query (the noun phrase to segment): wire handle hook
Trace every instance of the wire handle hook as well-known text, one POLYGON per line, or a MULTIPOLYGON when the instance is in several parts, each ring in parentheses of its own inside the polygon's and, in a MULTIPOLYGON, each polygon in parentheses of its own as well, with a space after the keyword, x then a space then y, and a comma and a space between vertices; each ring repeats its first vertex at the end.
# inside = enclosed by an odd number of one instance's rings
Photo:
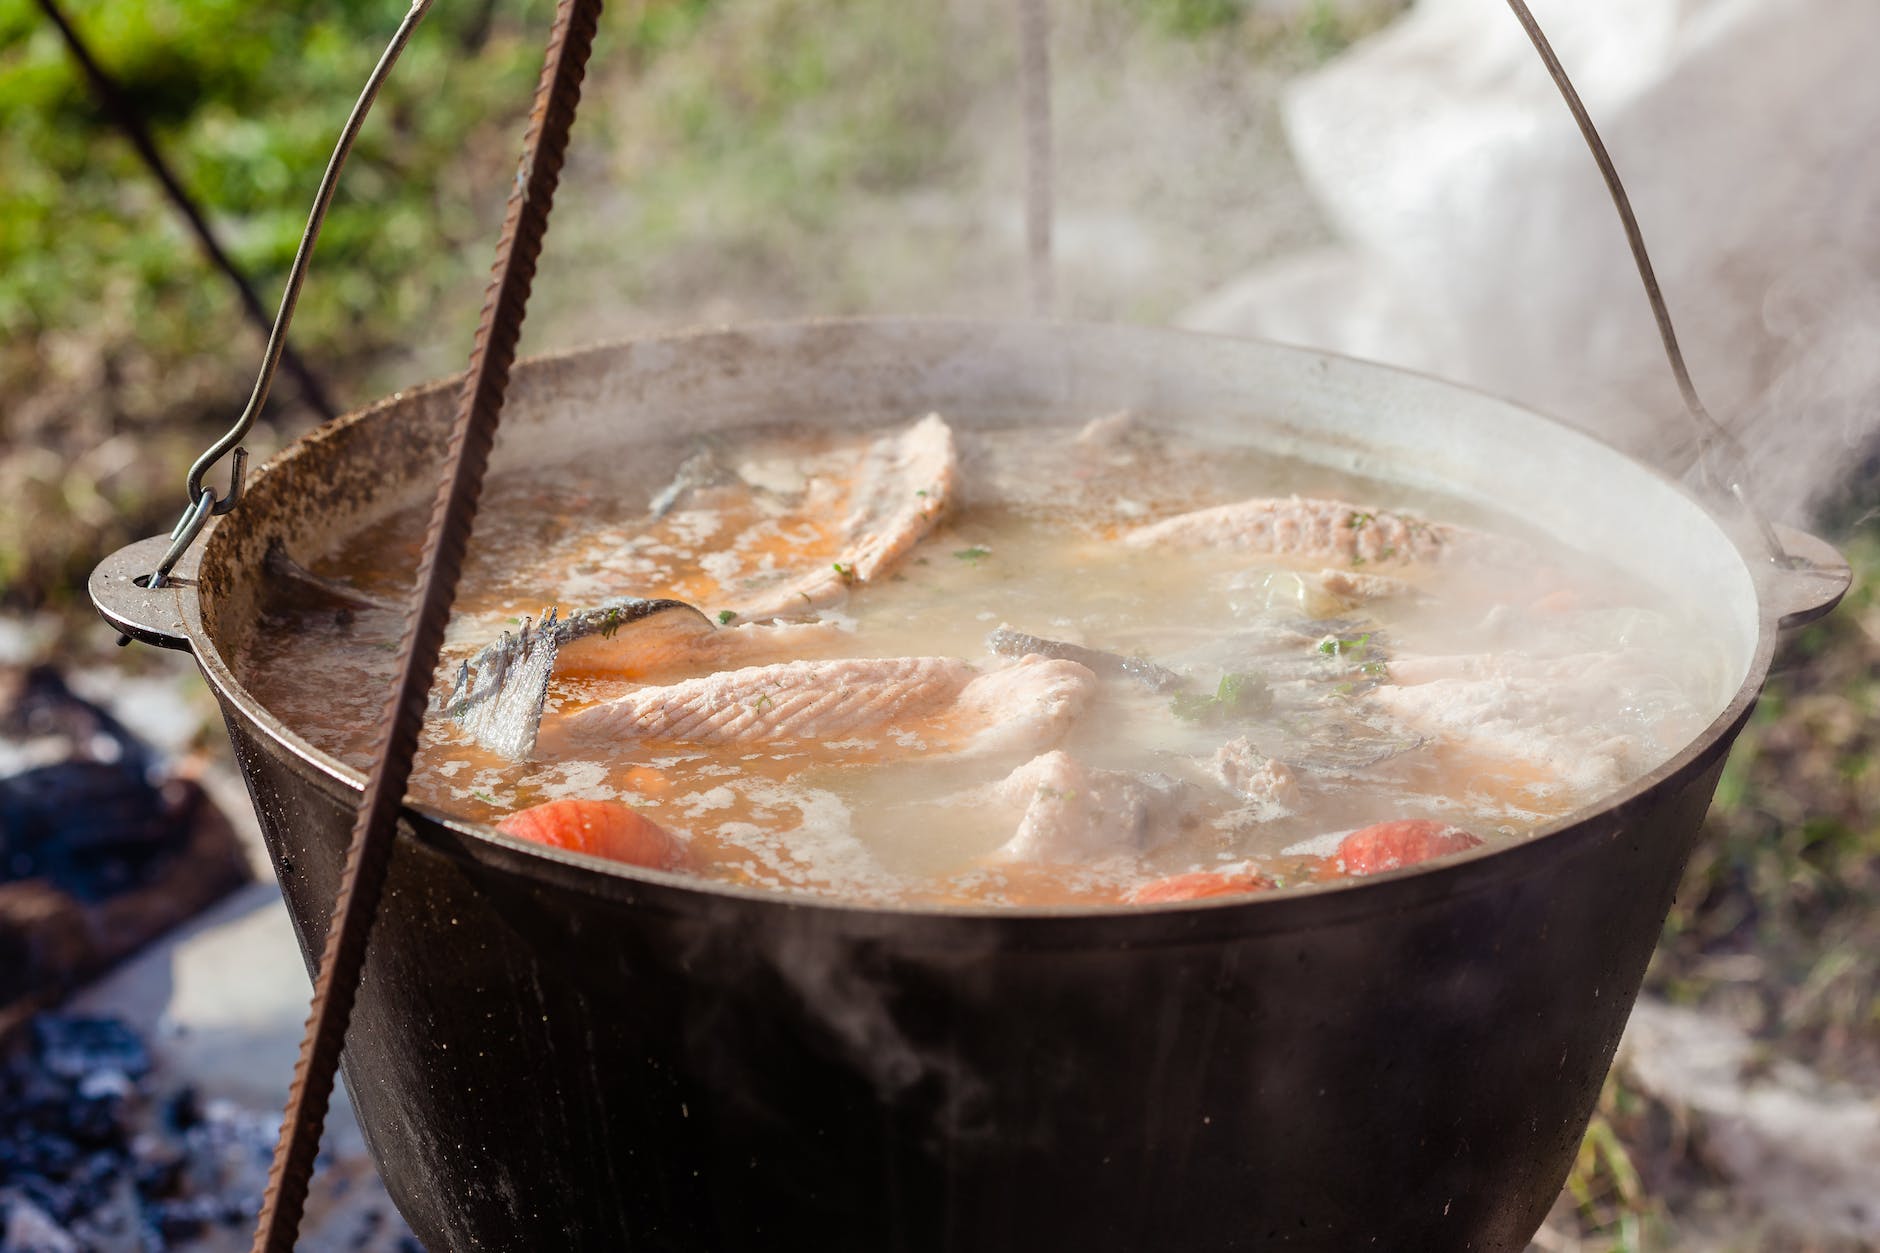
POLYGON ((1771 524, 1749 499, 1745 485, 1748 474, 1746 453, 1738 440, 1712 416, 1699 397, 1680 348, 1667 305, 1644 243, 1643 235, 1615 165, 1586 108, 1549 41, 1525 0, 1506 0, 1510 8, 1536 50, 1585 140, 1618 214, 1651 309, 1665 353, 1688 414, 1699 433, 1699 469, 1711 489, 1731 497, 1757 526, 1771 562, 1787 566, 1793 561, 1771 524))
MULTIPOLYGON (((433 0, 414 0, 373 70, 346 121, 325 170, 289 272, 282 299, 266 345, 263 361, 247 404, 234 424, 193 463, 186 476, 185 492, 188 503, 171 535, 176 542, 164 559, 171 568, 202 529, 208 517, 227 514, 241 503, 247 454, 239 445, 253 427, 266 401, 286 345, 286 332, 294 314, 317 240, 336 189, 338 178, 379 91, 433 0), (206 475, 231 449, 235 454, 228 493, 219 496, 203 482, 206 475), (203 513, 203 499, 209 500, 208 513, 203 513)), ((169 571, 162 567, 152 578, 158 587, 169 571)))

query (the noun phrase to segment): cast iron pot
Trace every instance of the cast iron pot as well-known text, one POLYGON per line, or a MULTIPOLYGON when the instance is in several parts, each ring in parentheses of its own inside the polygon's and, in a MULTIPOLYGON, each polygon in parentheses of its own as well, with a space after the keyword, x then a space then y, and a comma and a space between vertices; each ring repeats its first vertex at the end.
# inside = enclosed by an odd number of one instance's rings
MULTIPOLYGON (((628 459, 677 435, 783 421, 854 425, 941 411, 957 423, 1078 421, 1127 406, 1153 424, 1209 430, 1493 506, 1604 555, 1640 578, 1706 603, 1739 683, 1706 731, 1651 776, 1523 843, 1327 889, 1145 909, 1009 910, 867 908, 761 893, 550 851, 417 806, 407 809, 346 1047, 345 1077, 389 1191, 428 1249, 913 1250, 1523 1249, 1562 1186, 1727 752, 1762 686, 1779 629, 1827 611, 1846 587, 1846 566, 1820 542, 1785 531, 1803 568, 1779 568, 1670 480, 1586 436, 1511 404, 1420 376, 1263 343, 1136 328, 940 321, 860 321, 779 325, 650 339, 526 363, 514 372, 496 468, 584 454, 628 459)), ((214 523, 170 590, 136 587, 164 541, 133 545, 99 567, 91 588, 107 619, 138 638, 191 651, 218 696, 308 962, 319 954, 362 777, 305 741, 248 693, 237 659, 255 619, 269 543, 315 561, 335 539, 432 490, 456 393, 443 383, 399 395, 298 442, 252 479, 242 507, 214 523)))

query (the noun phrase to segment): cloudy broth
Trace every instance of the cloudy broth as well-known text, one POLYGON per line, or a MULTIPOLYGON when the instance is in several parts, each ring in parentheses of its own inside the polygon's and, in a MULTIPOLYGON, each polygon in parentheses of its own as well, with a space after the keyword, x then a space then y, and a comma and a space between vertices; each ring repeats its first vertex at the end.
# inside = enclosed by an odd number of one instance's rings
MULTIPOLYGON (((1095 651, 1120 669, 1053 660, 1075 689, 1072 714, 1002 742, 1003 706, 976 723, 895 716, 825 737, 568 736, 576 714, 723 669, 711 656, 632 674, 576 664, 556 669, 536 751, 517 762, 481 746, 437 704, 409 788, 417 804, 487 822, 561 797, 625 802, 684 842, 694 874, 743 885, 905 904, 1104 904, 1154 880, 1234 865, 1287 889, 1340 876, 1332 854, 1344 832, 1400 818, 1438 819, 1488 844, 1515 840, 1652 770, 1696 735, 1721 704, 1727 667, 1691 612, 1549 536, 1457 501, 1115 416, 1079 426, 952 427, 950 489, 917 489, 919 537, 865 578, 846 565, 838 515, 816 493, 869 469, 869 443, 908 429, 906 418, 866 433, 753 432, 641 453, 633 475, 591 458, 492 478, 451 624, 439 692, 464 658, 551 604, 566 614, 629 596, 695 603, 722 634, 776 630, 737 610, 741 586, 833 568, 850 585, 787 616, 830 627, 805 654, 812 659, 958 659, 955 684, 1020 666, 1028 638, 1095 651), (1430 561, 1396 545, 1280 552, 1157 526, 1212 508, 1297 497, 1338 502, 1339 545, 1401 515, 1411 537, 1448 535, 1430 561), (715 467, 708 481, 684 482, 702 456, 715 467)), ((403 614, 281 596, 240 664, 251 691, 315 746, 364 769, 393 664, 403 614)), ((394 600, 411 577, 427 508, 418 502, 321 554, 294 554, 328 578, 394 600)), ((785 647, 738 658, 740 665, 788 663, 785 647)), ((760 689, 743 721, 762 723, 770 695, 760 689)), ((607 644, 631 649, 630 628, 607 644)))

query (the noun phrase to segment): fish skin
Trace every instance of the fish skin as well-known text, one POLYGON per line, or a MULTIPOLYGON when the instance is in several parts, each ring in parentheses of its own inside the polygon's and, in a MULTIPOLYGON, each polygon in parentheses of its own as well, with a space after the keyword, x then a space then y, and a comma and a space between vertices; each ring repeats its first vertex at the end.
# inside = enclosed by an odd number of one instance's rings
POLYGON ((930 414, 897 434, 872 442, 856 474, 852 491, 831 505, 842 512, 839 554, 830 562, 740 602, 735 596, 728 602, 740 620, 759 621, 795 617, 842 602, 851 589, 892 573, 916 544, 937 525, 952 504, 958 489, 958 452, 950 426, 937 414, 930 414))
POLYGON ((733 670, 661 686, 646 687, 554 720, 555 738, 591 742, 679 742, 712 745, 738 745, 837 740, 890 732, 910 733, 928 751, 992 751, 1056 740, 1066 731, 1095 688, 1095 676, 1076 663, 1041 660, 984 673, 953 657, 797 661, 733 670))
POLYGON ((1154 692, 1166 693, 1178 690, 1187 684, 1181 675, 1147 660, 1023 633, 1006 624, 1002 624, 987 635, 986 646, 991 653, 1009 657, 1037 656, 1068 659, 1086 666, 1097 673, 1132 679, 1154 692))
POLYGON ((796 659, 828 654, 842 648, 854 638, 851 631, 834 622, 751 624, 699 630, 695 621, 674 615, 671 624, 636 632, 621 631, 611 636, 590 635, 561 646, 556 673, 581 673, 649 683, 682 671, 738 669, 786 657, 796 659))
POLYGON ((1428 522, 1409 514, 1367 508, 1339 501, 1295 496, 1290 498, 1256 498, 1179 515, 1129 531, 1122 539, 1129 547, 1217 547, 1247 552, 1345 564, 1411 565, 1437 562, 1455 550, 1486 553, 1504 547, 1504 542, 1452 524, 1428 522))

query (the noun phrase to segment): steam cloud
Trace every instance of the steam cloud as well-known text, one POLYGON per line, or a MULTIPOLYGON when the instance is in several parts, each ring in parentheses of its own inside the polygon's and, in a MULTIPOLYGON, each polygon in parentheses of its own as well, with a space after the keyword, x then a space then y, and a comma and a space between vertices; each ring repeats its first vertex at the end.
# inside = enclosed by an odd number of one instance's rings
MULTIPOLYGON (((1294 151, 1344 245, 1256 272, 1192 310, 1187 321, 1366 355, 1458 378, 1556 412, 1663 466, 1689 465, 1694 444, 1611 205, 1566 111, 1502 0, 1424 0, 1404 20, 1290 90, 1284 110, 1294 151)), ((1535 0, 1533 6, 1592 111, 1627 183, 1701 395, 1750 452, 1753 496, 1774 517, 1806 522, 1880 430, 1880 230, 1880 165, 1871 156, 1880 125, 1880 84, 1870 54, 1880 43, 1880 8, 1861 0, 1535 0)))

